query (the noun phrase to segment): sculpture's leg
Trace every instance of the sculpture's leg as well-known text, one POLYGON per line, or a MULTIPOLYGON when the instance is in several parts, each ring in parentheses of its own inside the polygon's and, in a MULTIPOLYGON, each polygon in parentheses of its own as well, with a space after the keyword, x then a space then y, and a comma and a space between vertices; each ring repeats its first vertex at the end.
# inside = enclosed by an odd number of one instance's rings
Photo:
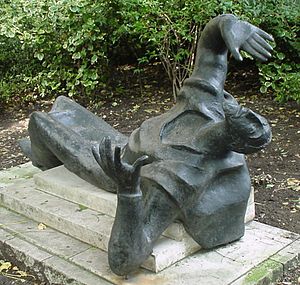
POLYGON ((105 136, 109 136, 113 145, 117 145, 123 147, 127 143, 128 139, 127 137, 119 132, 107 123, 102 119, 83 107, 78 104, 72 100, 63 96, 59 96, 56 100, 49 114, 53 119, 63 125, 72 130, 85 139, 89 141, 95 141, 100 142, 105 136))
POLYGON ((162 233, 179 215, 179 209, 168 196, 168 194, 153 183, 146 183, 147 187, 143 198, 142 195, 118 195, 118 204, 115 222, 113 227, 109 244, 109 249, 108 254, 110 267, 117 275, 126 275, 135 270, 145 261, 152 251, 154 244, 162 233))
POLYGON ((95 160, 92 154, 92 142, 86 140, 75 132, 70 128, 68 128, 52 118, 51 116, 45 113, 38 112, 34 112, 31 116, 29 123, 29 131, 31 143, 31 153, 33 164, 43 169, 47 169, 62 164, 69 170, 85 180, 95 185, 108 191, 115 192, 116 190, 116 184, 104 173, 95 160))
POLYGON ((199 201, 187 209, 186 210, 184 223, 186 229, 193 238, 204 248, 210 248, 231 242, 240 238, 244 235, 244 219, 251 187, 250 184, 250 178, 246 166, 243 167, 243 168, 221 175, 215 179, 210 187, 205 192, 199 201))

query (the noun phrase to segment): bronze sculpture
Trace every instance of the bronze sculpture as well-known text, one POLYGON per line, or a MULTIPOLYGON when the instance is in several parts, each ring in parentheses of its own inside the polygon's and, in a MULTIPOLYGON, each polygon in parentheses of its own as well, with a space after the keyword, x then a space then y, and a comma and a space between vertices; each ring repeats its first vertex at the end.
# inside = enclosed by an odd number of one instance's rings
POLYGON ((166 113, 146 121, 127 138, 118 132, 102 120, 69 99, 60 96, 48 114, 37 112, 32 114, 29 124, 30 141, 23 141, 21 145, 34 164, 42 169, 47 169, 63 164, 71 171, 91 183, 108 191, 117 192, 118 204, 116 216, 109 244, 109 263, 112 270, 119 275, 126 275, 140 266, 151 253, 154 243, 173 220, 180 220, 189 234, 204 248, 210 248, 237 240, 244 234, 244 217, 250 190, 250 178, 243 154, 253 153, 265 147, 271 140, 270 127, 265 119, 247 108, 241 107, 231 95, 223 90, 227 72, 227 58, 229 50, 236 60, 243 60, 239 50, 243 50, 260 60, 264 61, 270 58, 272 49, 267 40, 273 41, 271 36, 260 29, 231 15, 221 15, 211 20, 202 32, 198 45, 194 70, 190 78, 185 81, 179 95, 176 105, 166 113))

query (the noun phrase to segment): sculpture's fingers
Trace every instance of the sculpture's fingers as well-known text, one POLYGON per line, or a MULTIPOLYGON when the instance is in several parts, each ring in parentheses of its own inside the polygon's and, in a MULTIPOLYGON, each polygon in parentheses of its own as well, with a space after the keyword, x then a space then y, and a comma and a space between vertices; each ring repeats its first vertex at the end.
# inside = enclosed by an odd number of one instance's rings
POLYGON ((223 104, 223 108, 226 115, 226 118, 232 118, 234 119, 240 116, 241 112, 243 107, 240 105, 232 103, 228 103, 224 102, 223 104))
POLYGON ((248 42, 245 42, 242 47, 243 47, 243 51, 244 50, 254 57, 261 61, 267 61, 267 57, 266 57, 259 52, 254 49, 248 42))
POLYGON ((115 174, 114 156, 114 152, 112 148, 111 139, 110 137, 105 137, 104 140, 104 151, 103 155, 105 158, 106 165, 107 169, 107 171, 111 172, 115 174))
POLYGON ((273 47, 260 36, 258 34, 254 34, 252 37, 255 41, 263 47, 270 52, 274 51, 273 50, 273 47))
POLYGON ((258 28, 257 30, 257 34, 259 35, 265 39, 270 41, 274 41, 274 38, 269 34, 262 30, 258 28))
POLYGON ((92 153, 94 157, 98 164, 102 167, 101 164, 102 164, 101 159, 99 152, 99 144, 98 147, 94 145, 92 147, 92 153))
POLYGON ((240 53, 238 48, 236 47, 231 49, 230 50, 232 55, 235 59, 239 61, 243 61, 243 58, 240 53))
POLYGON ((117 174, 122 171, 121 154, 121 148, 118 146, 115 147, 114 156, 114 162, 116 173, 117 174))
POLYGON ((250 46, 265 57, 269 58, 271 57, 271 53, 265 49, 262 45, 258 44, 253 38, 249 38, 247 41, 250 46))
POLYGON ((111 170, 110 167, 110 160, 112 160, 111 146, 110 139, 109 137, 104 137, 99 145, 99 152, 101 160, 101 165, 104 171, 107 172, 111 170))
POLYGON ((138 173, 140 169, 143 165, 147 164, 148 162, 149 157, 146 155, 142 155, 144 156, 139 157, 133 164, 132 166, 134 170, 135 173, 138 173))

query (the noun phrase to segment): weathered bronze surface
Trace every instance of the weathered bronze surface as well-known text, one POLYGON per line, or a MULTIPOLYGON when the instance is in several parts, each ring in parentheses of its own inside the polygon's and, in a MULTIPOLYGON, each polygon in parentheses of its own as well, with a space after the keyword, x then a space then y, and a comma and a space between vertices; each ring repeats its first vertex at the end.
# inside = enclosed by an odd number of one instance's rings
POLYGON ((44 170, 63 164, 68 169, 87 181, 108 191, 117 192, 118 198, 118 207, 109 245, 109 263, 112 270, 119 275, 125 275, 138 268, 151 252, 154 244, 165 229, 175 220, 180 220, 189 234, 204 248, 210 248, 237 240, 244 235, 244 217, 250 190, 250 179, 244 156, 264 148, 271 141, 271 131, 266 119, 250 110, 240 106, 234 98, 223 90, 227 72, 228 50, 236 60, 243 60, 239 50, 244 50, 258 60, 265 61, 271 56, 272 48, 266 40, 273 40, 271 36, 260 29, 231 15, 221 15, 210 21, 205 28, 198 43, 196 59, 193 74, 184 83, 175 106, 164 114, 147 120, 127 138, 99 118, 66 97, 59 97, 49 113, 34 112, 31 116, 29 124, 30 141, 23 141, 21 145, 23 149, 32 160, 33 164, 44 170))

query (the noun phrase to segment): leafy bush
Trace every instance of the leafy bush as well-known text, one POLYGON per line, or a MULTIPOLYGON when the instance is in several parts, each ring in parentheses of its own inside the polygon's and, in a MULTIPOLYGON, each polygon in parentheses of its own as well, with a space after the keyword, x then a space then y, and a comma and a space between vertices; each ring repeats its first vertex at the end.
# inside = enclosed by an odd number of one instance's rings
POLYGON ((299 36, 300 30, 300 11, 299 4, 292 0, 288 1, 281 0, 279 1, 268 1, 268 7, 270 12, 268 17, 265 18, 264 25, 274 37, 276 41, 275 53, 272 60, 269 64, 265 65, 260 64, 259 67, 261 78, 261 92, 266 92, 270 90, 274 92, 278 101, 283 102, 291 99, 300 103, 300 60, 299 62, 300 48, 299 36))
POLYGON ((139 57, 139 61, 142 65, 154 59, 161 61, 172 83, 173 91, 175 97, 184 80, 190 73, 193 65, 195 54, 197 41, 199 32, 210 19, 216 15, 215 11, 219 1, 204 0, 202 1, 180 1, 176 0, 168 1, 148 1, 132 0, 126 2, 121 12, 124 21, 122 27, 123 31, 139 39, 141 44, 147 43, 147 49, 143 56, 139 57))
POLYGON ((283 101, 290 99, 300 101, 299 86, 299 64, 294 63, 299 59, 300 50, 299 44, 296 40, 299 33, 299 8, 295 0, 276 0, 258 1, 252 0, 228 1, 181 1, 177 0, 169 1, 148 1, 130 0, 123 8, 121 13, 124 21, 122 28, 127 34, 134 35, 140 39, 141 43, 148 42, 146 53, 139 59, 141 63, 147 62, 153 58, 159 59, 163 64, 172 83, 175 97, 185 78, 190 74, 196 50, 197 36, 207 22, 216 15, 224 13, 232 13, 243 19, 263 28, 274 36, 277 43, 276 52, 272 61, 267 64, 258 64, 260 71, 263 92, 272 88, 278 100, 283 101), (270 77, 266 74, 274 74, 270 77))
MULTIPOLYGON (((5 58, 0 58, 4 65, 11 61, 10 65, 6 68, 6 74, 3 81, 16 80, 15 75, 19 76, 18 81, 23 82, 42 97, 50 93, 74 95, 78 93, 84 96, 89 95, 101 83, 106 82, 107 66, 107 52, 113 40, 111 34, 118 20, 114 15, 116 8, 113 1, 103 1, 71 0, 15 0, 8 1, 1 7, 0 12, 3 16, 0 21, 0 34, 2 39, 0 43, 1 51, 5 58), (10 53, 3 52, 7 47, 7 43, 13 39, 15 43, 10 53)), ((2 92, 6 90, 6 86, 1 85, 2 92)))
POLYGON ((263 28, 275 36, 277 55, 273 61, 266 65, 259 65, 263 91, 274 90, 279 100, 283 101, 291 98, 299 101, 299 94, 297 90, 299 65, 295 63, 299 54, 299 44, 296 40, 299 30, 299 7, 297 11, 296 0, 268 0, 264 1, 246 0, 229 1, 223 0, 182 1, 178 0, 112 0, 102 1, 80 0, 3 0, 0 9, 0 67, 2 72, 0 76, 0 100, 9 101, 19 93, 28 95, 22 98, 38 96, 56 96, 62 94, 84 98, 89 98, 108 82, 112 62, 125 61, 130 57, 136 57, 142 70, 143 64, 156 60, 161 60, 172 83, 174 95, 190 72, 195 55, 197 36, 204 26, 212 17, 222 13, 232 13, 263 28))

